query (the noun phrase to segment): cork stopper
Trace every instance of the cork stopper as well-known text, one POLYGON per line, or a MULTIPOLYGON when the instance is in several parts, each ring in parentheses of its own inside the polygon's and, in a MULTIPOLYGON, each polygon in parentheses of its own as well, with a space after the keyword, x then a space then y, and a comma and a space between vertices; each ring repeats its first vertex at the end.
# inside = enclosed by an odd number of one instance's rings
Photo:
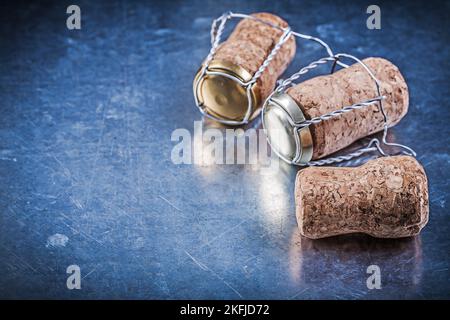
MULTIPOLYGON (((282 106, 284 110, 279 122, 285 123, 289 127, 287 119, 293 115, 292 109, 297 107, 306 119, 315 118, 353 104, 374 98, 378 95, 375 82, 364 68, 358 62, 351 66, 329 75, 316 77, 289 88, 284 95, 288 95, 290 103, 282 106)), ((382 130, 384 126, 384 118, 378 104, 369 106, 349 112, 302 129, 310 134, 312 141, 312 153, 309 159, 304 159, 303 163, 324 157, 344 148, 359 139, 382 130)), ((363 61, 379 81, 381 94, 387 98, 383 102, 383 106, 388 118, 388 125, 392 126, 398 123, 407 113, 409 100, 408 87, 402 75, 397 67, 386 59, 380 58, 368 58, 363 61)), ((296 139, 302 142, 301 137, 290 137, 290 150, 295 149, 296 145, 292 146, 296 139)), ((289 130, 293 136, 298 134, 291 125, 289 130)), ((269 103, 265 108, 276 108, 277 104, 269 103)), ((275 151, 282 148, 272 143, 271 144, 275 151)), ((286 153, 285 158, 293 159, 294 155, 286 153)), ((267 128, 270 137, 270 127, 267 128)))
POLYGON ((428 221, 429 208, 427 178, 423 167, 411 156, 380 157, 359 167, 353 168, 327 167, 309 167, 298 172, 295 187, 296 217, 301 234, 308 238, 314 239, 352 233, 364 233, 375 237, 386 238, 397 238, 417 235, 428 221))
MULTIPOLYGON (((220 44, 210 64, 209 70, 223 72, 243 82, 248 82, 258 70, 279 40, 284 32, 254 19, 247 18, 240 21, 226 41, 220 44)), ((241 121, 247 112, 249 99, 245 88, 229 77, 225 77, 221 75, 209 75, 200 81, 199 86, 193 90, 199 100, 205 107, 208 112, 218 118, 229 120, 241 121)), ((281 48, 257 81, 252 90, 250 98, 252 105, 250 120, 259 114, 261 104, 274 88, 278 78, 284 71, 295 55, 296 47, 294 37, 290 37, 281 48)), ((269 13, 254 13, 253 16, 278 27, 283 28, 289 27, 287 23, 279 17, 269 13)), ((194 87, 200 75, 198 72, 194 81, 194 87)))

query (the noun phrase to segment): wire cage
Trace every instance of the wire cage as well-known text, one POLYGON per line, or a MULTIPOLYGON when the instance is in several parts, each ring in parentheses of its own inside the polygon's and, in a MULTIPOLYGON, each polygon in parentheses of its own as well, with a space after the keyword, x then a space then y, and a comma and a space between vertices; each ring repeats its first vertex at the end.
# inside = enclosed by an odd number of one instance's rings
MULTIPOLYGON (((389 155, 382 147, 382 145, 402 148, 402 153, 416 156, 415 152, 408 146, 387 141, 388 126, 388 116, 383 106, 384 97, 381 93, 380 82, 366 64, 355 56, 345 53, 334 54, 329 45, 319 38, 293 31, 290 27, 283 28, 254 16, 240 13, 227 12, 213 21, 211 28, 211 50, 204 61, 193 86, 196 105, 203 115, 214 120, 227 125, 243 125, 248 123, 254 114, 261 110, 263 119, 266 108, 278 95, 285 93, 287 89, 295 84, 305 74, 321 65, 332 64, 330 73, 334 73, 337 67, 346 68, 350 67, 341 60, 348 59, 361 65, 374 82, 374 94, 373 98, 368 99, 311 119, 296 120, 287 112, 290 123, 294 130, 293 134, 296 141, 296 151, 293 160, 288 159, 281 154, 272 146, 272 150, 283 160, 293 165, 308 166, 331 164, 349 160, 370 152, 377 151, 383 156, 389 155), (352 111, 368 107, 373 105, 377 105, 383 117, 383 135, 381 141, 377 138, 372 138, 367 145, 345 155, 327 157, 317 160, 311 160, 312 152, 306 155, 299 141, 299 134, 301 130, 309 129, 309 126, 341 116, 352 111), (243 81, 237 77, 219 70, 211 70, 210 65, 219 46, 226 24, 231 19, 251 19, 265 24, 282 32, 277 42, 258 69, 252 76, 249 81, 243 81), (258 80, 279 51, 282 46, 290 37, 294 37, 315 42, 324 48, 327 55, 306 65, 286 79, 277 81, 277 86, 264 101, 261 108, 253 105, 252 90, 258 80), (245 89, 248 102, 246 111, 242 120, 235 120, 225 119, 209 113, 205 105, 197 98, 197 91, 202 80, 209 75, 219 75, 230 79, 245 89)), ((267 134, 267 129, 263 121, 263 127, 267 134)), ((270 139, 267 140, 271 144, 270 139)))

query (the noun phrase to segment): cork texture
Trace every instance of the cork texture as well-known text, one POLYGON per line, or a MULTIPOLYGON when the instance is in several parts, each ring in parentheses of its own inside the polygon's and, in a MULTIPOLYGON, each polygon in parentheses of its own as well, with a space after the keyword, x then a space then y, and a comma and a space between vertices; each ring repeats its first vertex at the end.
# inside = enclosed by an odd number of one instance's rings
MULTIPOLYGON (((367 72, 360 64, 356 63, 348 68, 339 70, 333 74, 314 78, 306 81, 288 89, 287 93, 295 100, 304 113, 307 119, 320 116, 353 104, 373 98, 377 96, 376 86, 374 81, 367 72)), ((358 139, 382 130, 384 125, 383 117, 378 104, 344 114, 332 119, 310 126, 314 147, 312 159, 320 159, 349 145, 358 139)), ((408 87, 398 68, 389 61, 382 58, 368 58, 363 60, 381 84, 381 92, 386 98, 383 102, 383 106, 388 118, 389 127, 397 124, 407 113, 409 101, 408 87)))
MULTIPOLYGON (((258 70, 279 40, 283 32, 261 22, 250 19, 243 19, 238 24, 226 41, 219 46, 213 59, 226 61, 238 65, 246 70, 252 75, 258 70)), ((276 81, 285 70, 294 57, 296 50, 295 37, 291 36, 283 45, 258 80, 255 89, 255 93, 261 102, 268 97, 275 87, 276 81)), ((279 17, 269 13, 256 13, 251 15, 277 26, 284 28, 288 26, 287 22, 279 17)))
POLYGON ((395 238, 413 236, 418 234, 428 221, 429 206, 428 197, 427 177, 422 167, 415 158, 408 156, 381 157, 370 161, 362 166, 355 168, 321 167, 309 167, 297 173, 295 190, 296 212, 298 225, 302 235, 314 239, 350 233, 363 233, 382 238, 395 238))

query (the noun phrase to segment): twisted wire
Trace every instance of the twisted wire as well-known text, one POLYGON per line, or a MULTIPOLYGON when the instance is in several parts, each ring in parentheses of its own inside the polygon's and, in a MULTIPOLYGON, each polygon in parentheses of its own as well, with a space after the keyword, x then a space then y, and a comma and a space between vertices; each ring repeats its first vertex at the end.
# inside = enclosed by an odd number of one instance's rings
POLYGON ((294 126, 299 129, 312 125, 310 124, 317 124, 323 121, 328 120, 334 117, 337 117, 343 114, 356 110, 360 109, 376 104, 381 100, 386 98, 383 96, 379 96, 381 97, 376 97, 365 101, 348 106, 342 108, 320 116, 309 119, 311 120, 306 120, 294 126))

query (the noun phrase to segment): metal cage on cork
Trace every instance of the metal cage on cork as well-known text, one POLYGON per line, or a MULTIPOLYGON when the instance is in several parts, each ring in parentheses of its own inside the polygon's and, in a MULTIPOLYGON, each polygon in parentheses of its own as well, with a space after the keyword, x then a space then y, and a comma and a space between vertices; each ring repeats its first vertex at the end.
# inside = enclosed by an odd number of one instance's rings
POLYGON ((279 80, 277 88, 264 101, 262 113, 263 125, 269 143, 272 149, 281 159, 291 164, 302 166, 315 166, 336 163, 349 160, 370 152, 377 151, 383 156, 388 156, 387 152, 383 150, 382 145, 401 148, 403 154, 416 156, 414 150, 405 145, 386 141, 389 127, 389 119, 382 102, 387 98, 381 94, 381 84, 370 68, 364 62, 352 55, 345 53, 334 54, 329 46, 323 40, 291 31, 293 36, 316 41, 326 49, 328 56, 322 58, 312 62, 284 80, 279 80), (341 62, 344 58, 349 59, 361 66, 374 82, 374 96, 369 99, 348 105, 321 115, 307 119, 299 106, 286 92, 288 88, 293 87, 301 76, 320 65, 332 63, 331 74, 335 72, 337 64, 344 69, 351 67, 341 62), (365 146, 345 155, 318 159, 313 158, 314 145, 310 126, 339 117, 347 113, 366 108, 377 104, 383 120, 383 136, 381 141, 375 137, 365 146), (271 108, 283 113, 284 123, 274 123, 268 115, 271 108), (284 153, 280 150, 279 142, 286 145, 286 140, 289 129, 291 131, 289 139, 293 138, 294 146, 290 145, 290 152, 284 153), (279 128, 281 124, 282 130, 273 130, 275 126, 279 128), (285 132, 284 137, 279 135, 280 131, 285 132))
MULTIPOLYGON (((211 49, 195 77, 193 85, 195 103, 201 113, 207 117, 227 125, 243 125, 254 119, 262 110, 262 121, 268 142, 275 153, 283 160, 293 165, 309 166, 329 164, 349 160, 370 152, 377 151, 384 156, 388 155, 381 146, 383 145, 403 148, 403 153, 415 156, 415 152, 407 146, 386 141, 389 125, 389 116, 382 104, 386 97, 381 94, 381 85, 374 73, 364 62, 352 55, 344 53, 334 54, 329 45, 319 38, 295 32, 281 18, 274 16, 284 22, 286 26, 281 26, 252 15, 228 12, 213 21, 211 29, 211 49), (289 95, 287 91, 296 85, 295 81, 305 74, 321 65, 332 63, 331 74, 335 72, 337 66, 347 69, 353 67, 342 62, 343 59, 349 59, 362 67, 374 84, 374 97, 355 103, 340 106, 320 115, 312 116, 305 114, 297 103, 289 95), (313 132, 322 122, 338 119, 346 114, 374 106, 377 106, 382 116, 379 129, 368 132, 354 141, 383 129, 382 141, 374 137, 366 146, 348 154, 328 158, 329 150, 317 156, 316 152, 320 146, 314 142, 313 132), (220 41, 227 21, 233 18, 255 21, 278 31, 279 35, 277 39, 272 38, 273 43, 259 66, 253 74, 235 64, 215 59, 217 52, 221 50, 220 41), (273 79, 273 84, 266 95, 257 94, 262 78, 268 74, 268 68, 278 67, 276 77, 280 76, 295 55, 295 38, 316 42, 326 50, 327 56, 308 64, 285 80, 273 79), (279 55, 285 55, 286 48, 294 42, 293 54, 284 56, 287 61, 280 67, 279 55), (240 106, 239 112, 233 111, 236 105, 240 106), (224 116, 226 113, 234 115, 230 117, 224 116)), ((347 145, 334 149, 335 152, 347 145)))
POLYGON ((207 117, 224 124, 229 125, 242 125, 246 124, 260 113, 261 109, 261 102, 255 91, 259 79, 270 63, 279 52, 284 43, 291 37, 291 30, 289 26, 285 27, 281 27, 252 15, 228 12, 213 21, 211 29, 211 48, 209 53, 198 72, 194 80, 193 86, 195 102, 201 113, 207 117), (278 42, 274 45, 270 52, 254 74, 250 74, 247 70, 226 61, 216 61, 214 60, 225 26, 226 22, 232 18, 245 19, 249 19, 263 24, 281 32, 278 42), (236 105, 242 104, 246 104, 245 111, 233 117, 227 117, 214 111, 218 108, 224 108, 232 109, 236 105), (218 76, 232 81, 230 82, 220 82, 214 81, 207 88, 205 82, 218 76), (217 106, 208 105, 207 101, 217 106))
MULTIPOLYGON (((344 53, 332 54, 328 56, 312 62, 295 73, 287 79, 280 81, 278 86, 265 101, 262 109, 263 126, 266 132, 267 139, 272 149, 281 159, 291 164, 303 166, 310 166, 330 164, 349 160, 370 152, 377 151, 383 156, 388 155, 381 146, 383 144, 389 146, 402 148, 404 154, 416 156, 416 153, 408 146, 387 141, 387 134, 389 126, 388 116, 383 105, 383 101, 387 98, 381 94, 381 84, 372 71, 364 62, 352 55, 344 53), (310 119, 306 119, 302 111, 296 103, 286 92, 288 88, 295 85, 295 81, 311 70, 323 64, 332 63, 331 74, 333 74, 338 64, 344 68, 349 68, 349 66, 341 62, 343 58, 351 59, 362 67, 368 74, 374 83, 374 97, 364 101, 358 102, 310 119), (348 154, 316 160, 312 160, 313 156, 313 141, 310 126, 341 116, 344 114, 368 107, 377 104, 383 118, 383 136, 381 141, 376 138, 371 139, 367 145, 348 154), (271 130, 267 114, 270 108, 276 108, 284 113, 285 118, 288 122, 288 129, 292 130, 292 136, 295 142, 295 148, 290 157, 280 151, 279 147, 273 138, 275 136, 271 130)), ((330 53, 329 47, 325 44, 328 52, 330 53)), ((278 142, 281 137, 277 137, 278 142)))

